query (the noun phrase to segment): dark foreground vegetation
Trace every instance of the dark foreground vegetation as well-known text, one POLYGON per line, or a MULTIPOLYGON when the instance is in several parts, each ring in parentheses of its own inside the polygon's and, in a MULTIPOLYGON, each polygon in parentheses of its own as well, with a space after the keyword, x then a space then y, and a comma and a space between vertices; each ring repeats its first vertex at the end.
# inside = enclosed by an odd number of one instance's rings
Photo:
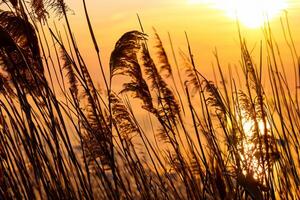
POLYGON ((184 199, 300 199, 299 181, 299 136, 300 124, 299 93, 300 69, 299 60, 287 20, 282 20, 283 28, 294 65, 295 85, 289 84, 276 42, 269 24, 264 29, 265 41, 261 43, 260 56, 257 63, 254 62, 244 40, 240 37, 241 61, 239 67, 226 69, 220 65, 216 51, 215 82, 208 80, 197 68, 187 36, 187 52, 180 52, 186 73, 181 73, 175 56, 168 58, 158 34, 155 33, 156 43, 153 56, 150 52, 146 34, 138 31, 127 32, 117 42, 111 56, 109 66, 101 63, 99 49, 86 8, 85 12, 91 38, 98 58, 99 74, 101 74, 102 90, 100 91, 91 77, 88 67, 77 46, 68 17, 68 8, 62 0, 34 0, 28 1, 18 0, 0 1, 6 10, 0 10, 0 58, 1 62, 0 87, 0 199, 184 199), (52 30, 47 23, 48 13, 53 13, 63 20, 66 26, 65 30, 52 30), (121 76, 123 81, 121 91, 114 89, 121 76), (110 68, 109 76, 105 75, 105 66, 110 68), (264 78, 268 83, 268 88, 261 85, 264 78), (143 124, 149 124, 147 130, 143 124), (170 59, 174 64, 171 68, 170 59))

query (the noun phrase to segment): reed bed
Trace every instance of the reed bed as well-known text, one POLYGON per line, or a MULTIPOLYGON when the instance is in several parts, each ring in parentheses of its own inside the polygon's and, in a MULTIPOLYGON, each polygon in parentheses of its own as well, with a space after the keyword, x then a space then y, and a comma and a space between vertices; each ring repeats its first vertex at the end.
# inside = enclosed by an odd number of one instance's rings
POLYGON ((219 61, 217 51, 214 52, 217 65, 215 76, 218 82, 209 81, 199 70, 193 58, 192 48, 186 34, 187 50, 180 52, 181 58, 169 58, 158 33, 154 31, 155 40, 154 55, 147 40, 148 36, 142 31, 130 31, 122 35, 116 43, 108 64, 102 64, 100 57, 100 52, 84 0, 85 15, 96 54, 101 80, 94 81, 77 44, 68 17, 69 9, 63 0, 34 0, 30 1, 16 0, 2 1, 8 10, 0 10, 0 58, 1 62, 0 87, 0 199, 182 199, 300 199, 299 183, 299 136, 300 124, 299 101, 300 59, 292 38, 288 21, 282 21, 283 27, 293 60, 295 75, 295 85, 289 84, 281 59, 279 49, 273 37, 272 29, 268 23, 264 27, 265 41, 261 43, 259 63, 254 61, 240 32, 241 63, 238 69, 229 68, 229 73, 225 72, 224 68, 219 61), (66 26, 65 30, 52 30, 48 24, 48 12, 64 20, 66 26), (180 73, 177 60, 181 60, 185 68, 185 74, 180 73), (122 76, 122 90, 115 89, 116 82, 122 76), (233 70, 237 70, 243 87, 237 83, 233 70), (261 83, 265 77, 271 87, 266 87, 261 83), (99 81, 103 83, 101 92, 96 86, 99 81), (171 65, 170 59, 175 59, 175 65, 171 65), (109 76, 105 75, 106 68, 109 68, 109 76), (141 112, 144 117, 140 120, 141 112))

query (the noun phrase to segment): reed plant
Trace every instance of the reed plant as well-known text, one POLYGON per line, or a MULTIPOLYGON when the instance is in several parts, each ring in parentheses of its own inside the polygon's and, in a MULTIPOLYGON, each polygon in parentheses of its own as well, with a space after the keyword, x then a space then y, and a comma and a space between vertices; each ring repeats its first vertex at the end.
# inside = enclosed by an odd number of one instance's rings
POLYGON ((0 199, 183 199, 300 199, 299 141, 300 120, 299 105, 299 57, 291 33, 287 17, 282 20, 283 30, 294 63, 295 85, 289 84, 281 58, 280 50, 274 38, 271 26, 267 23, 263 29, 265 38, 259 49, 259 61, 255 62, 238 27, 241 57, 240 65, 236 69, 229 68, 228 74, 219 61, 218 51, 214 52, 217 69, 215 76, 218 82, 211 81, 201 73, 194 59, 191 45, 186 34, 187 49, 180 52, 184 73, 180 73, 170 34, 169 39, 171 44, 173 57, 169 58, 159 34, 154 29, 155 43, 154 48, 150 46, 141 24, 141 31, 134 30, 123 34, 116 43, 108 64, 103 64, 100 57, 100 51, 88 13, 85 0, 83 2, 86 21, 97 58, 101 80, 93 79, 76 41, 68 15, 70 10, 63 0, 30 0, 11 0, 2 2, 7 9, 0 11, 0 140, 0 199), (48 15, 54 15, 64 20, 66 26, 64 31, 48 26, 48 15), (238 85, 233 70, 239 73, 242 85, 238 85), (122 77, 122 90, 116 89, 117 82, 122 77), (95 87, 99 81, 103 83, 102 91, 95 87), (264 77, 268 82, 268 88, 261 83, 264 77), (171 64, 171 59, 175 59, 175 65, 171 64), (104 74, 107 67, 109 75, 104 74))

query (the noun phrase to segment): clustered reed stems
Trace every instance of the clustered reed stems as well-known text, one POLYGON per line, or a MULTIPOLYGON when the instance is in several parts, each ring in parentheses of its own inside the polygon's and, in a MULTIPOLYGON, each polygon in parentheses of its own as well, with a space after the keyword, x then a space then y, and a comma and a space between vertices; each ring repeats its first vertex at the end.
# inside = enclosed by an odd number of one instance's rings
POLYGON ((299 167, 300 163, 299 150, 300 113, 298 96, 300 63, 287 18, 282 21, 284 36, 293 60, 295 75, 295 87, 289 84, 281 57, 280 50, 274 38, 272 30, 268 22, 264 28, 265 42, 261 42, 258 66, 256 65, 239 30, 241 57, 240 67, 236 70, 240 84, 238 88, 230 66, 228 74, 220 62, 217 51, 214 52, 218 74, 214 72, 215 82, 220 77, 220 83, 209 81, 197 67, 189 40, 186 33, 187 53, 180 51, 185 74, 180 73, 179 66, 170 35, 169 39, 173 57, 169 58, 159 35, 155 29, 155 57, 151 54, 147 38, 141 25, 142 31, 128 31, 118 40, 111 55, 109 65, 109 77, 105 75, 105 66, 101 61, 100 50, 87 9, 86 0, 82 1, 91 39, 97 58, 104 87, 104 93, 97 88, 78 46, 68 16, 69 9, 63 0, 34 0, 30 1, 18 0, 2 1, 8 10, 0 10, 0 187, 0 199, 182 199, 299 199, 299 167), (54 29, 49 26, 48 19, 49 12, 57 15, 65 21, 64 36, 54 23, 54 29), (121 91, 117 91, 114 87, 121 76, 123 81, 121 91), (270 88, 262 84, 263 78, 269 82, 270 88), (173 68, 172 58, 177 68, 173 68))

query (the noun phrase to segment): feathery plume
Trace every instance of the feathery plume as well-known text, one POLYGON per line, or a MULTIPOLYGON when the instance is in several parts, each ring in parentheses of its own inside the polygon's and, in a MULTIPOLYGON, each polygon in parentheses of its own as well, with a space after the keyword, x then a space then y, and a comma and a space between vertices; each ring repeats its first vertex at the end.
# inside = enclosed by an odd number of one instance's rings
POLYGON ((157 55, 159 62, 160 73, 166 72, 166 78, 168 78, 173 76, 171 65, 170 65, 168 57, 164 48, 161 40, 160 37, 157 32, 156 29, 153 28, 155 33, 156 44, 155 47, 157 50, 157 55))
POLYGON ((10 79, 14 79, 16 83, 20 84, 28 91, 32 91, 39 95, 38 89, 32 87, 34 83, 39 82, 41 86, 45 83, 44 75, 44 71, 40 55, 38 40, 33 27, 29 22, 25 20, 11 12, 5 11, 0 11, 0 35, 1 39, 0 46, 1 51, 0 54, 3 66, 5 71, 9 73, 10 79))
POLYGON ((111 79, 116 75, 125 75, 131 78, 131 81, 128 83, 124 83, 122 92, 133 92, 135 98, 139 98, 144 102, 142 107, 150 112, 155 113, 155 110, 152 102, 152 98, 147 84, 143 77, 140 65, 137 58, 137 54, 141 47, 141 42, 146 39, 146 35, 140 32, 136 31, 131 31, 124 34, 118 41, 115 46, 115 48, 112 53, 110 59, 110 69, 111 79))
POLYGON ((64 68, 67 72, 67 77, 69 81, 70 87, 71 92, 74 93, 75 96, 78 96, 78 90, 77 85, 78 83, 76 75, 73 68, 73 64, 71 59, 67 52, 63 49, 61 49, 61 57, 64 63, 63 64, 63 70, 64 68))

